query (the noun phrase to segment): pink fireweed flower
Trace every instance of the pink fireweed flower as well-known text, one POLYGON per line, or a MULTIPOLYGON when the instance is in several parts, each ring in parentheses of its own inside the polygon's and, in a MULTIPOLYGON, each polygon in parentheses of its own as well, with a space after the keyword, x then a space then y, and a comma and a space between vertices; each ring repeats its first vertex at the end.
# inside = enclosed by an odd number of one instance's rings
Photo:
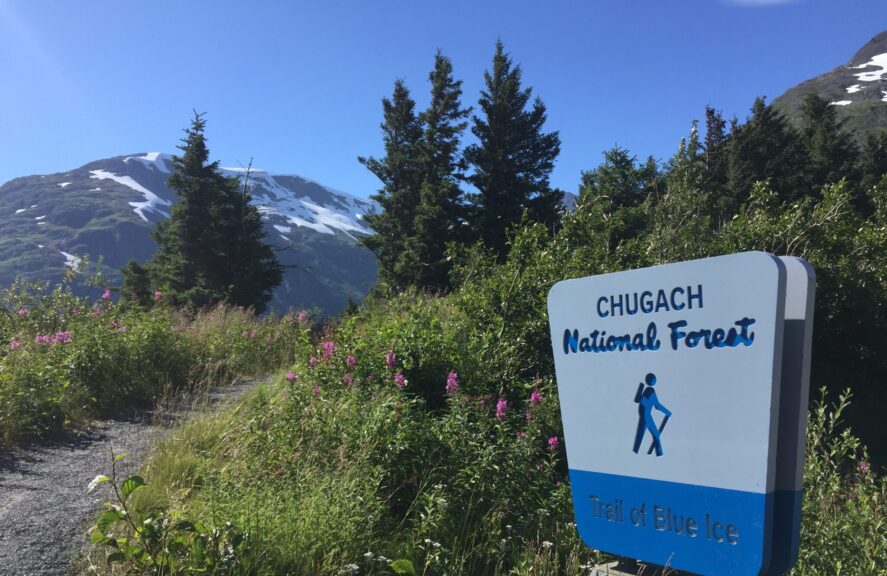
POLYGON ((496 418, 500 420, 504 419, 507 413, 507 401, 503 399, 499 399, 496 406, 496 418))
POLYGON ((54 335, 48 335, 37 338, 41 338, 40 343, 48 344, 67 343, 71 341, 71 337, 69 331, 61 331, 63 332, 58 332, 54 335))
POLYGON ((398 364, 398 360, 396 354, 392 351, 388 351, 386 354, 386 366, 388 369, 392 369, 396 368, 398 364))
POLYGON ((559 446, 560 442, 558 437, 556 436, 551 436, 553 437, 549 437, 547 442, 550 450, 557 450, 559 446))
POLYGON ((527 410, 525 413, 525 417, 528 422, 530 422, 533 420, 533 416, 531 412, 532 411, 527 410))
POLYGON ((404 375, 402 372, 398 372, 394 378, 394 382, 397 388, 402 390, 406 384, 406 380, 404 375))
POLYGON ((38 335, 34 337, 34 342, 38 344, 49 344, 51 340, 50 336, 46 335, 38 335))
POLYGON ((455 371, 451 371, 448 375, 446 383, 445 389, 448 394, 454 394, 459 390, 460 386, 457 373, 455 371))
POLYGON ((862 475, 867 475, 870 469, 870 465, 867 461, 863 460, 859 462, 859 470, 862 475))
POLYGON ((344 374, 342 378, 343 383, 350 386, 353 384, 353 379, 351 375, 349 374, 344 374))
POLYGON ((26 307, 20 307, 18 311, 18 315, 21 317, 24 317, 28 315, 29 311, 26 307))
POLYGON ((297 320, 300 324, 304 326, 308 323, 308 316, 307 312, 301 310, 297 316, 297 320))
POLYGON ((297 377, 293 372, 288 372, 285 377, 287 381, 291 383, 295 381, 297 377))
POLYGON ((13 350, 18 350, 16 349, 20 348, 21 344, 17 339, 13 339, 10 344, 10 348, 13 350))
POLYGON ((157 303, 158 302, 162 299, 163 295, 162 291, 158 290, 157 289, 154 293, 154 299, 157 303))
POLYGON ((320 394, 321 390, 320 386, 314 386, 312 390, 314 394, 320 394))
POLYGON ((530 396, 530 404, 533 406, 540 404, 542 400, 541 395, 538 391, 539 390, 533 390, 530 396))
POLYGON ((309 366, 314 367, 318 364, 318 359, 314 356, 312 355, 309 359, 309 366))
POLYGON ((324 341, 321 346, 323 356, 326 358, 332 357, 335 353, 336 349, 335 345, 333 341, 324 341))
POLYGON ((356 365, 357 361, 356 357, 353 355, 349 355, 346 360, 346 364, 350 367, 352 367, 356 365))
POLYGON ((107 301, 111 299, 111 293, 110 291, 107 287, 102 294, 101 297, 102 300, 107 301))

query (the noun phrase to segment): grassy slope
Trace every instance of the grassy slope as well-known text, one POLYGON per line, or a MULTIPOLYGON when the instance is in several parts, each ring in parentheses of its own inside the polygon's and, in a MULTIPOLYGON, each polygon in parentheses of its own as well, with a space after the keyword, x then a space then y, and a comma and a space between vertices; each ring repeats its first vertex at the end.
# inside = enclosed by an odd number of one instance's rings
MULTIPOLYGON (((420 574, 581 574, 600 557, 579 542, 572 520, 572 506, 559 437, 556 391, 541 382, 535 389, 542 401, 534 403, 509 396, 506 414, 496 418, 498 394, 489 394, 478 377, 468 378, 479 360, 460 348, 467 340, 465 318, 448 300, 406 296, 369 308, 323 339, 335 343, 336 352, 325 359, 321 343, 299 342, 293 382, 282 375, 231 410, 191 424, 159 448, 144 472, 149 486, 137 494, 136 504, 143 510, 173 509, 179 518, 198 519, 217 525, 230 521, 249 535, 230 574, 392 574, 391 559, 406 559, 420 574), (458 392, 442 395, 436 409, 428 409, 447 380, 448 366, 460 371, 458 392), (399 370, 408 376, 405 388, 399 391, 393 380, 399 370), (388 350, 399 356, 397 369, 385 365, 388 350)), ((841 431, 840 411, 820 406, 811 419, 802 554, 796 574, 824 574, 841 565, 847 574, 877 574, 887 560, 887 537, 883 531, 887 484, 866 469, 864 452, 853 437, 841 431)))

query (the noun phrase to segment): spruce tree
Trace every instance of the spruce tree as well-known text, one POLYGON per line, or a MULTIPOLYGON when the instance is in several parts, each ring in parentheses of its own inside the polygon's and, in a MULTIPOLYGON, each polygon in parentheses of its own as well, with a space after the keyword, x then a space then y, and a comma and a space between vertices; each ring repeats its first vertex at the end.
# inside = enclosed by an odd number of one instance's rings
MULTIPOLYGON (((177 193, 179 200, 172 208, 170 218, 158 224, 152 234, 159 247, 152 260, 145 266, 153 286, 162 290, 170 301, 197 309, 223 301, 252 308, 257 312, 264 311, 274 288, 282 280, 282 270, 271 247, 264 243, 264 233, 257 209, 250 204, 249 194, 240 190, 239 179, 223 176, 217 162, 210 162, 205 135, 205 121, 202 114, 196 113, 179 148, 183 154, 172 158, 173 168, 167 184, 177 193)), ((139 277, 139 270, 130 266, 124 270, 125 282, 137 287, 144 283, 139 277)))
POLYGON ((422 181, 420 154, 421 126, 415 112, 415 104, 402 80, 396 80, 391 99, 383 99, 384 120, 381 126, 383 133, 385 155, 382 159, 361 157, 357 158, 382 182, 382 187, 371 198, 377 202, 381 210, 366 216, 366 221, 375 233, 362 238, 361 242, 375 254, 379 263, 379 277, 396 289, 410 285, 415 277, 419 259, 416 242, 415 221, 422 181))
POLYGON ((882 130, 877 132, 872 132, 868 134, 863 151, 861 165, 863 178, 862 185, 864 189, 868 189, 880 183, 881 179, 887 172, 887 131, 882 130))
POLYGON ((721 222, 727 221, 732 216, 731 209, 735 209, 737 203, 731 196, 728 185, 728 168, 729 164, 727 124, 720 112, 707 105, 705 110, 706 124, 706 133, 704 141, 704 158, 705 168, 704 185, 711 198, 715 217, 721 222))
POLYGON ((473 196, 474 206, 473 229, 489 248, 501 258, 506 254, 506 231, 522 219, 525 210, 531 220, 551 224, 557 221, 560 215, 561 192, 550 188, 549 177, 560 148, 558 132, 543 133, 543 128, 546 118, 546 108, 538 96, 528 110, 532 89, 521 86, 522 71, 519 65, 514 65, 499 40, 492 62, 492 70, 485 72, 485 87, 479 101, 481 116, 474 115, 472 131, 479 142, 466 148, 465 158, 474 171, 467 179, 478 191, 473 196))
POLYGON ((801 121, 802 131, 809 161, 808 168, 809 179, 815 194, 823 185, 836 183, 845 178, 852 185, 857 182, 857 166, 858 152, 850 134, 842 129, 843 122, 838 121, 835 109, 829 102, 815 94, 808 94, 801 105, 801 121))
POLYGON ((785 200, 792 200, 809 193, 806 154, 798 132, 789 122, 787 118, 759 97, 755 101, 750 119, 744 124, 734 127, 730 134, 728 179, 730 193, 736 204, 732 207, 733 211, 748 198, 754 183, 769 179, 771 188, 785 200))
POLYGON ((447 288, 450 265, 446 257, 446 247, 449 242, 458 241, 465 237, 466 209, 461 188, 458 183, 465 170, 459 155, 460 136, 468 124, 464 120, 470 113, 470 109, 462 109, 460 102, 462 82, 453 80, 451 61, 439 51, 436 55, 434 68, 429 75, 431 86, 431 99, 428 109, 419 116, 423 131, 419 147, 419 160, 422 177, 419 201, 415 221, 415 228, 419 265, 416 271, 415 283, 423 288, 443 289, 447 288))

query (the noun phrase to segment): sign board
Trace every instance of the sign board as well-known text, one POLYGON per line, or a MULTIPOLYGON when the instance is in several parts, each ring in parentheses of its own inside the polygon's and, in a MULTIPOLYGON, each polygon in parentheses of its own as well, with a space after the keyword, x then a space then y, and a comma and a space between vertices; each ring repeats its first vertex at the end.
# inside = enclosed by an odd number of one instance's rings
POLYGON ((799 547, 806 430, 808 409, 813 318, 816 279, 814 269, 803 259, 795 257, 779 257, 786 268, 785 314, 778 437, 775 483, 772 555, 769 573, 775 576, 786 573, 796 561, 799 547))
POLYGON ((767 574, 771 553, 786 274, 784 263, 767 253, 751 252, 559 282, 549 291, 548 308, 569 469, 578 531, 589 547, 698 574, 745 575, 767 574))

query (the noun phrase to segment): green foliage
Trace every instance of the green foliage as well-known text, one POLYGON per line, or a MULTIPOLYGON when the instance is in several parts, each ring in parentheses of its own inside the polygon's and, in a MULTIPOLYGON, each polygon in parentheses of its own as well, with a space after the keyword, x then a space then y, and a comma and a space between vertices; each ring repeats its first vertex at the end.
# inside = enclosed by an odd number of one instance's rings
POLYGON ((98 476, 88 486, 90 492, 101 484, 108 484, 113 492, 114 501, 104 503, 104 510, 90 529, 90 542, 109 550, 104 561, 112 572, 121 567, 128 573, 148 574, 156 576, 170 576, 196 573, 218 575, 241 573, 242 567, 239 558, 249 546, 248 534, 242 533, 229 523, 220 528, 210 528, 199 522, 194 523, 172 515, 161 509, 144 512, 133 507, 132 496, 146 485, 144 479, 136 474, 120 482, 116 473, 116 464, 123 455, 117 455, 112 460, 111 476, 98 476))
POLYGON ((383 99, 384 120, 382 125, 385 153, 384 158, 358 158, 382 183, 382 187, 372 198, 381 206, 381 212, 366 215, 366 221, 375 234, 361 238, 361 242, 376 255, 379 265, 379 278, 396 288, 408 286, 418 264, 415 244, 414 224, 422 179, 419 161, 419 145, 422 135, 421 124, 414 110, 415 104, 404 82, 398 79, 395 83, 392 99, 383 99))
POLYGON ((464 157, 473 170, 467 179, 478 191, 472 198, 474 205, 473 228, 480 239, 501 258, 506 254, 506 232, 520 222, 526 210, 531 221, 553 226, 559 220, 562 192, 550 188, 549 177, 560 150, 560 140, 557 132, 543 133, 543 127, 547 115, 546 108, 538 96, 528 108, 533 90, 522 86, 522 71, 504 51, 504 45, 498 41, 493 59, 491 71, 485 72, 485 87, 478 102, 482 116, 473 116, 472 132, 479 141, 466 148, 464 157))
POLYGON ((75 297, 67 284, 48 290, 47 286, 18 283, 0 293, 0 448, 78 426, 91 418, 112 416, 127 408, 148 405, 166 393, 230 381, 236 377, 257 374, 286 362, 293 352, 286 334, 297 330, 298 322, 290 317, 271 317, 258 321, 241 309, 220 307, 191 319, 165 304, 162 299, 148 310, 125 303, 116 304, 109 298, 96 301, 75 297))
MULTIPOLYGON (((173 206, 170 219, 158 223, 153 233, 159 248, 146 267, 153 286, 161 289, 173 302, 197 309, 223 302, 253 308, 258 314, 265 310, 274 289, 282 280, 282 270, 271 247, 264 243, 264 232, 258 209, 252 205, 246 184, 241 188, 238 179, 226 177, 220 172, 218 162, 209 162, 209 154, 204 133, 205 123, 201 115, 196 113, 180 148, 182 156, 172 156, 173 169, 168 181, 169 187, 177 192, 180 201, 173 206)), ((144 272, 129 265, 124 270, 124 284, 142 300, 145 281, 144 272)))
POLYGON ((842 417, 849 404, 850 392, 844 392, 836 404, 830 407, 824 389, 821 399, 811 412, 807 438, 801 548, 797 564, 792 571, 793 575, 830 573, 883 575, 887 573, 884 562, 887 557, 887 531, 884 524, 887 513, 887 478, 877 476, 871 468, 865 449, 842 423, 842 417))

